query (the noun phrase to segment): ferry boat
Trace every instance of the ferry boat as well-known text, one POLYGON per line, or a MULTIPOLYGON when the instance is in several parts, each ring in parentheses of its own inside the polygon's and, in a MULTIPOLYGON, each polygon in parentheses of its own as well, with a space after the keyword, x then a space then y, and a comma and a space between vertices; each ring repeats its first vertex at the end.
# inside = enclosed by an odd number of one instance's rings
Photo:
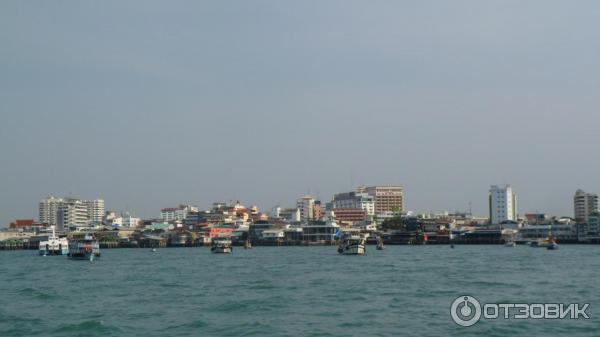
POLYGON ((366 252, 366 248, 365 243, 366 239, 362 236, 358 235, 350 235, 343 238, 342 239, 338 247, 338 253, 345 255, 364 255, 366 252))
POLYGON ((67 255, 69 252, 69 243, 67 238, 59 238, 56 234, 55 230, 55 226, 50 226, 52 233, 46 241, 40 241, 39 246, 39 255, 43 256, 52 255, 67 255))
POLYGON ((92 261, 96 258, 100 258, 100 253, 99 242, 90 235, 86 235, 83 239, 74 239, 69 241, 69 252, 68 256, 72 259, 84 260, 88 260, 92 261))
POLYGON ((228 254, 232 253, 232 243, 230 239, 226 238, 214 238, 212 244, 211 251, 214 253, 221 253, 228 254))

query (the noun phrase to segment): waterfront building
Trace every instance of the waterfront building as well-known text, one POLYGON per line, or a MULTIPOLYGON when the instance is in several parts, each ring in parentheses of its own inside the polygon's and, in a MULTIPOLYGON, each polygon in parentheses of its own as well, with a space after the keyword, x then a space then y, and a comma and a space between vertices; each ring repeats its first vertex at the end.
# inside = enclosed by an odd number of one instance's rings
POLYGON ((101 223, 105 215, 105 207, 104 200, 100 199, 92 200, 84 200, 73 198, 58 198, 51 196, 40 201, 39 206, 39 219, 41 223, 60 226, 69 225, 85 226, 89 223, 101 223))
POLYGON ((51 225, 57 225, 58 223, 57 214, 58 216, 58 207, 62 204, 63 200, 62 198, 57 198, 53 196, 50 196, 41 200, 39 204, 39 219, 40 223, 43 223, 51 225))
POLYGON ((58 230, 61 231, 71 227, 86 227, 90 223, 88 207, 82 200, 73 198, 64 198, 58 206, 57 217, 57 222, 58 230))
POLYGON ((285 209, 280 209, 278 212, 278 218, 281 219, 291 222, 300 222, 301 220, 301 214, 300 209, 296 208, 287 208, 285 209))
POLYGON ((374 199, 374 213, 377 215, 387 212, 402 212, 404 209, 404 194, 403 187, 399 186, 373 186, 371 187, 361 187, 356 191, 360 193, 363 192, 371 195, 374 199))
POLYGON ((326 211, 324 203, 323 205, 320 200, 315 200, 314 208, 313 213, 313 219, 316 220, 321 220, 325 214, 326 211))
POLYGON ((591 214, 598 211, 598 194, 587 193, 580 189, 575 192, 574 198, 574 215, 576 222, 583 223, 587 223, 591 214))
POLYGON ((362 222, 367 220, 367 211, 363 209, 359 208, 334 208, 333 211, 336 220, 341 223, 352 225, 355 223, 362 222))
POLYGON ((300 213, 300 220, 303 221, 310 221, 314 220, 314 211, 315 199, 311 196, 305 196, 297 200, 297 209, 299 209, 300 213))
POLYGON ((90 222, 102 222, 105 214, 105 205, 104 200, 100 199, 96 199, 94 200, 84 200, 83 202, 87 210, 87 217, 90 222))
POLYGON ((184 221, 188 212, 188 209, 184 207, 176 207, 174 208, 163 208, 161 211, 161 219, 167 222, 174 221, 184 221))
POLYGON ((344 193, 335 194, 332 201, 332 209, 358 209, 356 208, 362 209, 366 211, 367 215, 371 216, 375 214, 375 197, 367 193, 361 192, 348 192, 344 193))
POLYGON ((577 226, 569 224, 559 223, 554 223, 547 225, 530 225, 519 229, 518 234, 518 240, 533 241, 540 239, 545 239, 551 236, 560 242, 577 242, 578 240, 577 226))
POLYGON ((508 220, 513 221, 517 221, 517 204, 516 195, 512 190, 511 185, 494 185, 490 187, 489 196, 489 203, 490 223, 496 225, 508 220))

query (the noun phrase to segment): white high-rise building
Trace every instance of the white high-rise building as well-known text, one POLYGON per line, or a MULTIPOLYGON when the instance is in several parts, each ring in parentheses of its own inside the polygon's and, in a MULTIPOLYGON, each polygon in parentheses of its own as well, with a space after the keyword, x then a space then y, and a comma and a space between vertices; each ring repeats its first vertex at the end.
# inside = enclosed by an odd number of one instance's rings
POLYGON ((315 200, 313 197, 309 196, 305 196, 297 200, 297 209, 299 209, 300 213, 301 221, 309 221, 314 219, 314 210, 315 200))
POLYGON ((334 195, 332 202, 332 209, 362 209, 366 211, 367 215, 371 215, 371 216, 375 214, 375 200, 373 196, 367 193, 357 192, 349 192, 345 193, 341 193, 334 195))
POLYGON ((574 216, 576 221, 580 223, 589 223, 589 216, 593 213, 598 211, 598 194, 587 193, 580 189, 575 192, 574 198, 574 216))
POLYGON ((87 209, 88 217, 89 221, 98 223, 102 222, 105 215, 105 205, 104 200, 100 199, 94 200, 85 200, 84 203, 87 209))
POLYGON ((506 220, 517 221, 517 205, 516 194, 514 194, 510 185, 494 185, 490 187, 489 198, 489 202, 490 220, 491 224, 499 224, 506 220))
POLYGON ((58 223, 57 215, 59 206, 62 204, 63 200, 62 198, 58 198, 51 196, 40 201, 39 206, 39 219, 40 223, 52 225, 57 225, 58 223))
POLYGON ((84 226, 91 222, 96 222, 101 223, 105 214, 104 200, 82 200, 74 198, 58 198, 51 196, 40 201, 39 206, 39 219, 41 223, 46 223, 52 225, 58 225, 60 230, 65 226, 84 226))
POLYGON ((89 215, 88 208, 85 203, 85 202, 79 199, 65 198, 58 208, 57 217, 57 224, 59 230, 63 230, 69 227, 86 227, 89 223, 89 215))

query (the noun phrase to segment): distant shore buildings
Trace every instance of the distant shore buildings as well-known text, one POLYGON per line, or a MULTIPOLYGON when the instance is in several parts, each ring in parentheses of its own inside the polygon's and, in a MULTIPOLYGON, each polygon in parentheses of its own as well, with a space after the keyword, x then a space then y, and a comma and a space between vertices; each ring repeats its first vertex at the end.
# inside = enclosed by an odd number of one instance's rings
MULTIPOLYGON (((488 192, 489 217, 475 217, 469 212, 418 214, 406 210, 403 186, 360 186, 353 191, 336 193, 325 203, 309 195, 298 198, 294 207, 287 208, 276 206, 264 213, 255 205, 247 207, 238 201, 216 202, 208 209, 182 204, 178 206, 161 208, 154 218, 142 219, 125 212, 106 211, 103 199, 85 200, 69 197, 59 198, 52 196, 39 201, 39 222, 32 219, 20 219, 12 222, 6 230, 0 230, 0 241, 15 238, 25 247, 38 237, 44 237, 49 225, 56 225, 62 235, 79 235, 83 232, 91 232, 101 237, 102 244, 108 247, 151 247, 207 245, 214 237, 229 236, 234 243, 242 244, 249 240, 258 245, 269 245, 330 244, 335 241, 338 231, 368 234, 372 238, 378 237, 391 244, 422 243, 437 244, 448 243, 452 236, 456 242, 469 243, 498 243, 505 239, 526 241, 542 238, 551 235, 561 242, 582 243, 600 243, 600 213, 598 209, 598 195, 577 189, 573 197, 573 218, 568 216, 557 217, 539 213, 526 213, 519 218, 516 193, 510 185, 492 185, 488 192)), ((19 247, 14 242, 9 247, 19 247)))

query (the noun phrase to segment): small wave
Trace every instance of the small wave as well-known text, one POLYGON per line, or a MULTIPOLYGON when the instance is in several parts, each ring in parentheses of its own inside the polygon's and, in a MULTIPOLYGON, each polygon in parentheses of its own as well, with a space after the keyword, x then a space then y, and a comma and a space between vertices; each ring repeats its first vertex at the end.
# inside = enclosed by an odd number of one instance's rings
POLYGON ((52 331, 52 333, 59 336, 63 336, 66 334, 80 335, 93 336, 93 335, 104 336, 116 334, 120 331, 118 328, 106 325, 103 320, 87 320, 79 323, 73 324, 67 324, 59 326, 58 328, 52 331))
POLYGON ((27 296, 36 299, 46 300, 53 299, 57 297, 56 295, 45 292, 39 289, 33 288, 27 287, 29 288, 24 288, 17 291, 17 294, 27 296))

